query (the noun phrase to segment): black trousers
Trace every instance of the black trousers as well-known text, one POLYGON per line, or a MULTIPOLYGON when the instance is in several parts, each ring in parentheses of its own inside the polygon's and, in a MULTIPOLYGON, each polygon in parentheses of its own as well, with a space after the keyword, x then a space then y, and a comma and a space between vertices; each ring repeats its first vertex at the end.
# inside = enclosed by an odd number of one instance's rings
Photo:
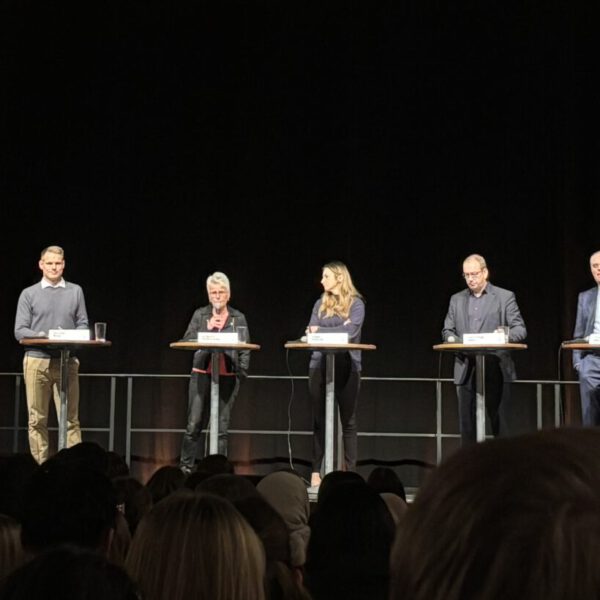
MULTIPOLYGON (((190 470, 194 467, 199 448, 202 428, 207 425, 210 412, 211 390, 211 375, 202 373, 192 373, 190 378, 189 389, 187 424, 182 443, 180 466, 190 470)), ((219 454, 227 455, 227 436, 231 412, 239 387, 238 377, 230 376, 220 376, 219 381, 219 416, 218 449, 219 454)))
MULTIPOLYGON (((459 421, 462 445, 476 442, 476 391, 475 368, 475 357, 470 357, 469 362, 469 369, 468 376, 464 383, 456 386, 459 409, 459 421)), ((490 430, 494 437, 499 436, 499 408, 503 395, 505 385, 498 358, 488 354, 485 358, 485 400, 487 416, 490 426, 490 430)))
MULTIPOLYGON (((360 373, 351 369, 351 360, 348 353, 335 355, 335 400, 339 408, 343 439, 345 470, 355 470, 357 457, 357 434, 356 413, 357 401, 360 388, 360 373)), ((321 468, 325 446, 325 395, 326 373, 324 368, 309 370, 309 393, 312 401, 313 413, 313 448, 312 471, 319 472, 321 468)))

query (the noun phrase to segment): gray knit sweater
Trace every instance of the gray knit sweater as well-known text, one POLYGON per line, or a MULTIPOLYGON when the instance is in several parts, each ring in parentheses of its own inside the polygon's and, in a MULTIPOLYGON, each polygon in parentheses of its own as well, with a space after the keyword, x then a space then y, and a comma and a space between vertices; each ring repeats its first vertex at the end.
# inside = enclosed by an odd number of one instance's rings
MULTIPOLYGON (((14 330, 16 339, 47 337, 49 329, 88 329, 88 319, 83 292, 79 285, 67 281, 65 287, 49 287, 43 288, 39 282, 23 290, 18 301, 14 330)), ((47 352, 38 348, 27 349, 28 356, 43 357, 56 356, 55 352, 47 352)))

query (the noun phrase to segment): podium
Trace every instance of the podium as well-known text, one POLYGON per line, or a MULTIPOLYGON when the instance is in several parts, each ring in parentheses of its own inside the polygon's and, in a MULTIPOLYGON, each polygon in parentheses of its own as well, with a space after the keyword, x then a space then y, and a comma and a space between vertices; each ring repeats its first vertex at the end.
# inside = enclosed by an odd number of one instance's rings
POLYGON ((334 470, 333 466, 334 458, 334 410, 335 388, 335 365, 334 358, 336 353, 352 350, 370 351, 376 349, 376 345, 358 343, 336 344, 309 344, 305 342, 289 341, 283 346, 287 349, 317 351, 324 353, 326 356, 326 380, 325 403, 325 440, 324 463, 324 475, 334 470))
POLYGON ((595 352, 600 352, 600 344, 591 344, 583 341, 579 342, 571 341, 566 341, 561 343, 561 349, 572 350, 586 351, 595 352))
POLYGON ((443 343, 432 346, 435 351, 469 354, 475 356, 476 410, 476 441, 480 442, 485 440, 485 355, 494 353, 499 350, 526 350, 528 345, 520 343, 484 344, 443 343))
POLYGON ((260 346, 256 344, 242 342, 229 344, 211 342, 209 343, 190 341, 171 342, 170 347, 174 349, 191 351, 206 350, 211 353, 211 365, 218 367, 216 368, 211 368, 211 395, 210 410, 209 433, 209 450, 210 454, 218 454, 219 405, 219 374, 220 354, 227 350, 248 350, 252 351, 256 350, 260 350, 260 346))
POLYGON ((58 449, 59 451, 67 446, 67 415, 68 399, 67 394, 68 362, 71 351, 78 348, 93 348, 108 347, 112 345, 111 341, 88 340, 78 340, 74 341, 62 340, 52 340, 45 338, 27 338, 20 340, 20 344, 29 348, 33 347, 45 350, 60 350, 60 403, 61 409, 58 418, 58 449))
MULTIPOLYGON (((573 340, 565 341, 561 343, 561 350, 581 351, 585 351, 590 352, 596 354, 600 354, 600 344, 593 344, 586 342, 584 339, 578 340, 573 340)), ((560 360, 559 365, 560 367, 560 360)))

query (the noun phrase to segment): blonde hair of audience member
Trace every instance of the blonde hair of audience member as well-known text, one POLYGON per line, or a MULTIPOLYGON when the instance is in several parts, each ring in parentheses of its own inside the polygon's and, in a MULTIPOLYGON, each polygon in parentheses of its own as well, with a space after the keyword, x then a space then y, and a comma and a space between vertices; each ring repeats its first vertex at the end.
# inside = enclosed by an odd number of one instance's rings
POLYGON ((187 491, 176 492, 159 503, 143 518, 133 539, 126 561, 126 567, 130 575, 138 584, 145 600, 264 600, 265 555, 261 542, 251 527, 229 501, 210 494, 197 494, 187 491))
POLYGON ((333 261, 324 265, 322 269, 329 269, 334 275, 336 280, 340 282, 339 292, 335 294, 330 292, 324 292, 322 295, 322 302, 318 312, 329 317, 336 315, 343 317, 348 317, 350 312, 350 306, 356 297, 362 298, 360 292, 355 288, 349 271, 345 264, 338 261, 333 261))
POLYGON ((13 571, 23 563, 25 559, 25 554, 22 547, 20 539, 20 526, 18 522, 9 516, 0 513, 0 583, 13 571))
POLYGON ((509 438, 501 438, 462 448, 431 473, 402 519, 398 528, 391 556, 392 585, 390 599, 433 600, 558 600, 600 597, 600 437, 598 429, 572 429, 562 428, 509 438))

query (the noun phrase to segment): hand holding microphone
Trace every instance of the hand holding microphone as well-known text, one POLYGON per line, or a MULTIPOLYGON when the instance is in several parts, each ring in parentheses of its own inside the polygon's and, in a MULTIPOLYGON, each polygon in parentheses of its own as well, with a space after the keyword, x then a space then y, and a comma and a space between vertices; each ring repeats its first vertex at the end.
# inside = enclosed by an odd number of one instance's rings
POLYGON ((211 317, 207 322, 207 327, 209 330, 216 329, 220 330, 224 327, 226 319, 222 311, 223 309, 223 304, 218 302, 213 302, 213 313, 211 317))

